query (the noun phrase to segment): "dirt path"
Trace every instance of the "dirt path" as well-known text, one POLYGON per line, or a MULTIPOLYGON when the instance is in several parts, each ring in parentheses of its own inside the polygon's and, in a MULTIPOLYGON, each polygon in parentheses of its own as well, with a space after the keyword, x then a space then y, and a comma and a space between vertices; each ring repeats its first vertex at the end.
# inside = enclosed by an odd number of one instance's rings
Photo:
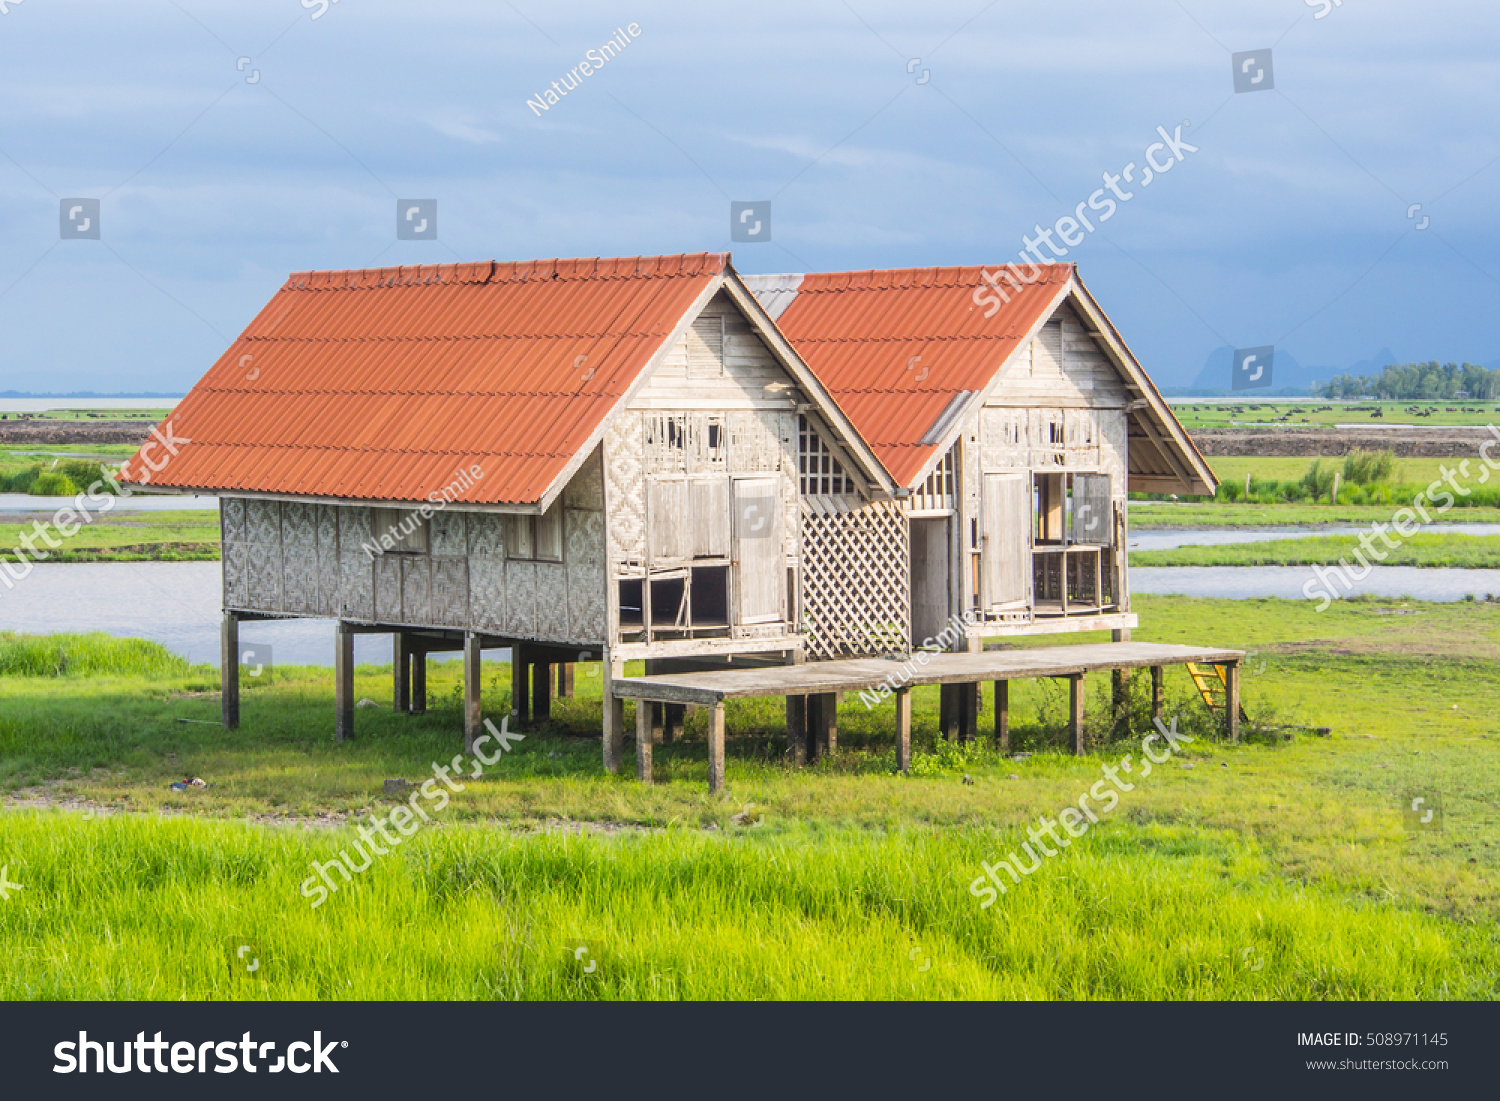
POLYGON ((1199 430, 1191 436, 1201 452, 1207 457, 1260 456, 1342 456, 1353 450, 1391 450, 1399 457, 1473 457, 1486 440, 1496 440, 1497 436, 1486 428, 1457 427, 1402 429, 1337 429, 1320 426, 1310 427, 1279 427, 1199 430))

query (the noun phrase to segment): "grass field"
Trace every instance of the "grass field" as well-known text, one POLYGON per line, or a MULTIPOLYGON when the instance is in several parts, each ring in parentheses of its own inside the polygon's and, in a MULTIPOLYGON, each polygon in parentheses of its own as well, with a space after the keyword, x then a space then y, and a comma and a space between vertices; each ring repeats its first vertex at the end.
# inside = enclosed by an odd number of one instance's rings
MULTIPOLYGON (((49 561, 56 563, 116 561, 179 561, 218 560, 220 556, 218 512, 210 510, 149 511, 121 509, 96 515, 93 522, 82 526, 74 535, 61 539, 61 547, 51 549, 45 541, 37 540, 34 545, 49 555, 49 561)), ((36 520, 46 520, 51 514, 0 514, 0 548, 16 547, 21 534, 32 531, 36 520)))
MULTIPOLYGON (((1396 503, 1365 505, 1227 503, 1215 501, 1184 501, 1171 502, 1130 502, 1130 525, 1132 531, 1179 529, 1184 528, 1219 529, 1291 526, 1310 527, 1353 524, 1367 527, 1373 522, 1389 523, 1399 507, 1396 503)), ((1442 515, 1434 514, 1434 522, 1500 524, 1500 507, 1452 508, 1442 515)))
MULTIPOLYGON (((1331 564, 1344 560, 1359 566, 1354 552, 1364 554, 1356 538, 1345 536, 1312 536, 1305 538, 1214 546, 1202 545, 1152 551, 1130 551, 1130 565, 1142 567, 1191 566, 1258 566, 1331 564)), ((1393 550, 1377 538, 1370 540, 1374 549, 1385 556, 1380 565, 1438 568, 1500 569, 1500 537, 1451 534, 1417 534, 1405 540, 1393 539, 1399 545, 1393 550)))
MULTIPOLYGON (((1500 607, 1339 602, 1320 616, 1304 603, 1136 597, 1141 639, 1249 648, 1244 694, 1253 716, 1333 726, 1333 737, 1220 743, 1179 673, 1170 674, 1171 708, 1199 740, 1128 793, 1105 823, 983 910, 967 888, 982 864, 1018 849, 1028 825, 1070 803, 1134 744, 1105 740, 1104 677, 1091 690, 1092 755, 1079 760, 1052 750, 1066 717, 1061 690, 1034 682, 1015 686, 1012 709, 1023 760, 1002 758, 985 742, 965 750, 936 738, 934 692, 916 692, 914 776, 894 775, 889 712, 845 700, 837 758, 799 772, 780 762, 780 708, 769 700, 730 706, 727 792, 709 797, 699 714, 680 743, 656 748, 656 785, 605 775, 599 762, 597 679, 578 667, 579 693, 479 781, 470 781, 440 818, 313 909, 299 891, 313 863, 352 849, 352 825, 386 813, 383 778, 421 779, 458 750, 457 663, 433 663, 427 716, 391 713, 389 667, 358 670, 357 740, 333 745, 330 671, 282 668, 246 689, 241 731, 175 722, 217 718, 216 677, 139 643, 0 639, 0 781, 14 810, 0 816, 0 858, 24 889, 0 906, 3 997, 272 998, 986 997, 1487 998, 1500 995, 1500 812, 1492 798, 1500 744, 1490 717, 1500 709, 1500 607), (1442 801, 1442 830, 1407 830, 1401 816, 1414 791, 1442 801), (229 964, 234 943, 252 943, 264 964, 252 980, 229 964), (171 794, 166 783, 190 774, 209 781, 205 790, 171 794)), ((492 715, 508 708, 507 666, 485 666, 485 705, 492 715)))
POLYGON ((1170 402, 1174 413, 1188 430, 1205 428, 1222 429, 1280 424, 1299 425, 1375 424, 1408 424, 1483 427, 1500 419, 1500 404, 1465 399, 1448 401, 1295 401, 1245 398, 1238 400, 1219 400, 1212 402, 1170 402), (1373 415, 1377 408, 1381 416, 1373 415))

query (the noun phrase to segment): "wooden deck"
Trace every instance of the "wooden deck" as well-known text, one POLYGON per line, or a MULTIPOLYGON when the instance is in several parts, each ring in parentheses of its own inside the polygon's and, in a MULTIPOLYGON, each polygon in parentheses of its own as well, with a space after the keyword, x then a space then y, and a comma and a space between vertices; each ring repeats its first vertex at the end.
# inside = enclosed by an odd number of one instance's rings
MULTIPOLYGON (((904 661, 873 659, 829 661, 794 665, 615 678, 611 684, 614 697, 661 705, 693 705, 709 708, 710 790, 722 787, 724 770, 724 700, 780 696, 788 698, 788 753, 796 762, 833 750, 836 744, 835 707, 837 693, 877 693, 883 684, 896 701, 898 761, 904 772, 910 764, 910 688, 932 685, 944 686, 945 732, 950 711, 961 740, 977 732, 978 692, 958 686, 994 684, 995 736, 1003 748, 1009 745, 1008 681, 1035 678, 1064 678, 1070 681, 1070 712, 1074 752, 1083 752, 1084 677, 1091 672, 1152 669, 1154 715, 1162 704, 1162 676, 1165 666, 1192 663, 1224 666, 1226 677, 1225 726, 1231 740, 1238 737, 1239 689, 1238 670, 1244 651, 1189 646, 1122 642, 969 653, 919 653, 904 661)), ((661 726, 661 707, 639 706, 637 746, 638 776, 649 783, 651 777, 651 747, 661 726)))

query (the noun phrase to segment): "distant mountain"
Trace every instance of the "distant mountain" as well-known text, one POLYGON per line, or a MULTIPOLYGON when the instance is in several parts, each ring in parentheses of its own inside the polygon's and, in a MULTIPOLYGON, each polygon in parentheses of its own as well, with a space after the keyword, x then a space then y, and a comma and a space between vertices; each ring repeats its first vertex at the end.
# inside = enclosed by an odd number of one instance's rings
MULTIPOLYGON (((1340 374, 1375 374, 1388 365, 1399 362, 1389 348, 1384 348, 1368 359, 1345 366, 1304 366, 1286 350, 1277 349, 1273 363, 1273 388, 1266 391, 1267 395, 1307 395, 1315 383, 1322 383, 1340 374)), ((1164 392, 1170 396, 1212 396, 1232 393, 1231 370, 1235 349, 1224 345, 1210 352, 1203 368, 1188 387, 1164 387, 1164 392)))
POLYGON ((110 393, 87 391, 77 391, 64 393, 42 392, 25 392, 12 390, 0 391, 0 398, 23 399, 97 398, 140 399, 166 399, 179 400, 186 395, 180 393, 136 392, 114 392, 110 393))

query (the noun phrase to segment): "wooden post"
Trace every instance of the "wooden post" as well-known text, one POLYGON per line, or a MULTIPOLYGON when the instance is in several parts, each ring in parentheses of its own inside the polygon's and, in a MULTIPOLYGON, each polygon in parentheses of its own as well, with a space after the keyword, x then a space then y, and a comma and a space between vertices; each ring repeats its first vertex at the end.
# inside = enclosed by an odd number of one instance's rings
POLYGON ((1112 725, 1123 724, 1125 734, 1130 734, 1129 693, 1129 671, 1115 668, 1112 672, 1112 725))
POLYGON ((618 774, 622 768, 624 741, 624 701, 613 692, 613 681, 624 676, 624 663, 613 658, 607 647, 601 667, 603 702, 603 761, 606 771, 612 774, 618 774))
POLYGON ((663 744, 672 744, 682 733, 686 708, 681 704, 665 704, 664 709, 664 716, 662 740, 663 744))
POLYGON ((1164 712, 1165 693, 1164 688, 1164 666, 1152 666, 1150 669, 1152 682, 1151 697, 1151 716, 1153 720, 1160 719, 1164 712))
POLYGON ((1245 477, 1244 492, 1244 501, 1248 504, 1250 499, 1252 474, 1247 472, 1245 477))
POLYGON ((786 729, 787 757, 794 766, 800 767, 807 763, 809 738, 808 707, 808 696, 791 695, 786 697, 786 729))
POLYGON ((1237 742, 1239 738, 1240 684, 1240 667, 1238 662, 1231 662, 1224 665, 1226 695, 1225 696, 1225 712, 1226 732, 1230 742, 1237 742))
POLYGON ((420 715, 425 713, 427 700, 426 677, 427 673, 427 650, 419 643, 410 649, 411 671, 410 703, 409 710, 412 715, 420 715))
POLYGON ((654 745, 663 742, 665 719, 665 703, 653 702, 650 707, 651 715, 651 740, 654 745))
POLYGON ((533 701, 532 718, 539 723, 550 719, 550 710, 552 681, 550 664, 543 662, 535 665, 532 672, 533 701))
POLYGON ((912 705, 909 688, 898 688, 895 693, 896 713, 896 751, 897 765, 903 775, 909 775, 911 756, 911 727, 912 705))
POLYGON ((467 755, 473 752, 473 745, 482 733, 482 639, 478 633, 467 632, 464 639, 463 662, 464 696, 464 751, 467 755))
POLYGON ((1085 751, 1084 719, 1085 705, 1085 678, 1083 674, 1073 674, 1068 677, 1070 702, 1070 723, 1073 755, 1082 755, 1085 751))
POLYGON ((644 783, 652 783, 652 763, 653 743, 657 728, 654 719, 661 705, 644 699, 636 699, 636 751, 637 779, 644 783))
POLYGON ((959 743, 965 743, 978 737, 978 707, 981 688, 977 682, 954 685, 958 715, 957 722, 959 743))
POLYGON ((946 683, 939 685, 940 691, 940 709, 939 726, 940 736, 945 739, 951 739, 954 727, 952 686, 946 683))
POLYGON ((511 649, 512 669, 512 711, 519 726, 529 720, 531 703, 528 658, 525 646, 519 642, 513 642, 511 649))
POLYGON ((238 729, 240 718, 239 677, 239 621, 235 612, 224 611, 221 628, 221 723, 225 730, 238 729))
POLYGON ((557 676, 556 697, 560 699, 574 697, 574 665, 570 663, 558 663, 557 668, 557 676))
POLYGON ((392 633, 393 674, 393 710, 397 713, 409 712, 411 687, 410 676, 411 663, 409 643, 405 633, 399 630, 392 633))
POLYGON ((1330 500, 1330 505, 1337 505, 1338 495, 1340 487, 1341 476, 1341 472, 1335 472, 1334 475, 1330 500))
POLYGON ((721 699, 711 707, 708 730, 709 788, 711 794, 718 793, 725 785, 725 703, 721 699))
POLYGON ((994 683, 995 736, 1000 753, 1008 753, 1010 749, 1009 708, 1009 700, 1008 681, 1001 680, 994 683))
POLYGON ((353 737, 355 704, 354 695, 354 658, 353 649, 354 635, 350 625, 342 621, 337 625, 335 663, 335 693, 336 711, 335 734, 336 742, 343 742, 353 737))
POLYGON ((812 724, 813 735, 817 757, 835 755, 837 747, 837 703, 835 694, 823 693, 809 697, 809 720, 812 724))

